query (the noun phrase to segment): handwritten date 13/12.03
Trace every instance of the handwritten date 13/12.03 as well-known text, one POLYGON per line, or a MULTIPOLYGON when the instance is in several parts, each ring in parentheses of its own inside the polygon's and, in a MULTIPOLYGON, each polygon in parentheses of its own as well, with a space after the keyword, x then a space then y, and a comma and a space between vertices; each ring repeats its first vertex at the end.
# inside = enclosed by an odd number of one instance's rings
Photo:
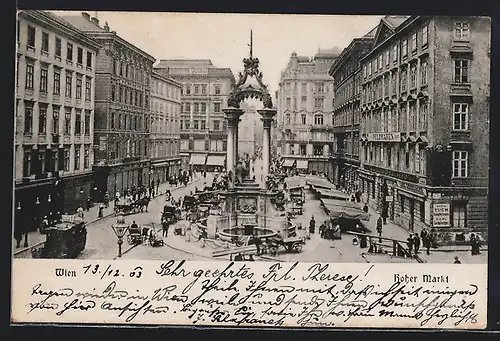
POLYGON ((122 277, 137 278, 141 278, 143 269, 140 265, 128 271, 121 269, 113 268, 110 264, 106 267, 99 264, 90 264, 83 267, 84 271, 84 275, 91 275, 100 276, 100 279, 111 277, 122 277))

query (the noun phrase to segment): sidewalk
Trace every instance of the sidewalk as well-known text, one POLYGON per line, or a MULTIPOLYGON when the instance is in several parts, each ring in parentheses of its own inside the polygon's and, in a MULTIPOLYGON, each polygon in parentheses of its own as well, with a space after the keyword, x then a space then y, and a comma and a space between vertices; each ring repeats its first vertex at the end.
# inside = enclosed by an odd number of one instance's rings
MULTIPOLYGON (((32 248, 43 244, 46 240, 46 236, 36 231, 32 231, 28 233, 28 247, 24 247, 24 235, 20 248, 16 248, 16 240, 13 238, 12 247, 13 255, 17 255, 25 252, 29 252, 32 248)), ((114 202, 110 201, 108 208, 104 208, 103 217, 101 218, 98 217, 98 208, 101 203, 97 202, 88 211, 84 211, 84 217, 87 221, 87 227, 114 214, 114 202)), ((159 189, 159 194, 155 196, 152 200, 155 200, 165 195, 166 191, 170 190, 174 195, 174 191, 185 187, 184 185, 174 186, 167 183, 160 184, 159 189)), ((202 175, 196 175, 191 183, 201 182, 201 180, 205 180, 202 175)), ((206 181, 209 181, 208 175, 206 181)))

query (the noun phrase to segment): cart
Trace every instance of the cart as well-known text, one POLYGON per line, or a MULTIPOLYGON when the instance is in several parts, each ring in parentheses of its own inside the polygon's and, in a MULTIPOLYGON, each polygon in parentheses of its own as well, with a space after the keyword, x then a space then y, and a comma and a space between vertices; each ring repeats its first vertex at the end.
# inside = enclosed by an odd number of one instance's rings
POLYGON ((298 237, 283 238, 277 237, 272 237, 274 238, 269 238, 266 242, 269 254, 273 256, 277 256, 280 247, 284 247, 287 253, 298 253, 302 252, 303 245, 305 244, 304 238, 298 237))
POLYGON ((198 203, 198 201, 195 196, 190 195, 186 195, 183 200, 182 208, 187 211, 189 211, 196 207, 198 203))
POLYGON ((132 202, 125 200, 119 200, 115 205, 114 209, 116 213, 123 215, 133 214, 141 212, 141 206, 136 202, 132 202))
POLYGON ((180 214, 180 210, 176 207, 171 205, 165 205, 162 214, 162 218, 166 220, 168 224, 174 224, 180 220, 181 220, 180 214))
POLYGON ((126 238, 128 243, 132 245, 135 245, 142 244, 144 240, 143 236, 141 232, 141 229, 138 225, 137 228, 135 228, 129 227, 128 232, 128 234, 126 238))

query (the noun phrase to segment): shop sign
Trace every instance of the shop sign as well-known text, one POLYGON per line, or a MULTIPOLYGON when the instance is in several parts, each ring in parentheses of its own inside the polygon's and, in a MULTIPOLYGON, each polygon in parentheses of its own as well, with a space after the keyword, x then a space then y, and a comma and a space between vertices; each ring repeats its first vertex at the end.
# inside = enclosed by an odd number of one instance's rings
POLYGON ((401 142, 401 134, 400 132, 397 132, 393 133, 368 133, 367 135, 368 141, 379 142, 401 142))
POLYGON ((450 204, 446 204, 440 203, 442 204, 434 204, 433 207, 433 227, 449 227, 450 225, 450 204))

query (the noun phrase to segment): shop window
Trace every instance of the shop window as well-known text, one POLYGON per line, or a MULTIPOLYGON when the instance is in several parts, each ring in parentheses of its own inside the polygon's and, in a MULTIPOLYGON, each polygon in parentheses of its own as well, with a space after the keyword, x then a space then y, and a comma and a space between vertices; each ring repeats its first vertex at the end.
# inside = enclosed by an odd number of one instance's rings
POLYGON ((465 202, 453 202, 451 206, 452 206, 452 227, 459 228, 465 228, 466 226, 466 206, 467 206, 465 202))

